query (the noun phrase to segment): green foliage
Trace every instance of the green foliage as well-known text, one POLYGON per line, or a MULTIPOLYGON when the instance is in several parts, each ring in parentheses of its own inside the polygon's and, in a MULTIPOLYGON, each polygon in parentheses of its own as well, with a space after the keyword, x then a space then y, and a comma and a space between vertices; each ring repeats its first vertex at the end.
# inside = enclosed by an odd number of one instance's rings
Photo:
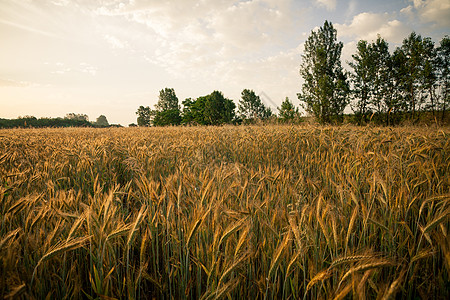
POLYGON ((266 107, 261 100, 259 96, 257 96, 253 90, 244 89, 241 94, 241 100, 239 101, 238 108, 240 116, 243 120, 265 119, 269 118, 272 114, 270 108, 266 107))
POLYGON ((235 116, 235 108, 236 106, 232 100, 228 99, 223 96, 222 92, 217 91, 213 91, 210 95, 206 96, 205 102, 204 116, 204 120, 206 125, 220 125, 226 123, 231 123, 235 116))
POLYGON ((173 88, 166 88, 160 91, 159 100, 155 107, 153 125, 157 126, 178 125, 180 124, 182 119, 181 116, 180 107, 178 103, 178 99, 173 88))
POLYGON ((280 118, 282 122, 289 122, 299 117, 299 111, 289 99, 287 96, 283 102, 282 101, 281 107, 278 107, 279 117, 280 118))
POLYGON ((81 121, 89 121, 89 119, 87 115, 85 114, 68 113, 67 115, 66 113, 65 119, 81 121))
POLYGON ((302 87, 302 93, 298 93, 298 98, 303 104, 304 109, 309 113, 315 116, 320 123, 329 123, 335 120, 342 120, 344 110, 348 102, 348 97, 349 89, 346 76, 342 68, 340 58, 343 45, 342 42, 337 42, 337 33, 331 22, 325 21, 324 25, 316 31, 312 31, 305 44, 305 50, 302 56, 302 64, 300 69, 300 73, 304 79, 304 83, 302 87))
POLYGON ((95 123, 95 125, 102 127, 108 127, 109 125, 109 123, 106 117, 107 116, 101 115, 97 118, 97 119, 95 123))
POLYGON ((433 51, 434 45, 430 38, 423 38, 414 32, 412 32, 408 37, 404 39, 401 47, 396 50, 405 57, 404 64, 405 71, 400 79, 401 83, 400 87, 405 95, 405 106, 406 110, 412 112, 413 119, 415 117, 416 111, 420 110, 421 106, 424 102, 423 92, 426 88, 425 79, 426 76, 430 76, 434 71, 429 69, 431 68, 434 55, 433 51))
POLYGON ((194 117, 192 107, 195 101, 191 98, 187 98, 181 103, 183 104, 182 117, 182 124, 190 124, 194 122, 194 117))
MULTIPOLYGON (((353 70, 351 77, 353 101, 352 107, 355 114, 354 118, 359 124, 368 122, 368 115, 370 120, 387 125, 397 124, 409 119, 415 123, 421 121, 423 112, 429 112, 433 116, 430 120, 437 121, 437 110, 442 112, 441 122, 445 123, 445 113, 449 102, 448 98, 449 80, 449 41, 448 37, 443 38, 440 47, 436 48, 430 38, 423 38, 413 31, 394 52, 390 55, 388 43, 379 36, 376 41, 370 44, 363 40, 359 41, 356 54, 352 55, 353 61, 349 63, 353 70)), ((428 118, 427 114, 424 118, 428 118)))
POLYGON ((177 97, 173 88, 165 88, 159 92, 159 98, 158 102, 155 106, 156 110, 160 112, 161 111, 175 110, 179 109, 178 101, 178 97, 177 97))
POLYGON ((149 106, 145 107, 144 106, 140 106, 137 111, 136 114, 138 115, 137 120, 138 127, 139 126, 150 126, 152 113, 150 108, 149 106))
POLYGON ((90 122, 83 119, 54 118, 37 118, 33 116, 26 116, 15 119, 0 119, 0 128, 35 128, 58 127, 91 127, 95 125, 90 122))
POLYGON ((436 67, 438 71, 437 74, 437 78, 438 82, 440 103, 439 107, 442 112, 442 120, 444 120, 447 108, 450 106, 450 44, 450 39, 447 35, 440 41, 440 45, 437 49, 436 67))
POLYGON ((352 108, 358 119, 358 123, 360 123, 367 120, 367 115, 369 112, 369 101, 370 93, 374 62, 372 53, 368 44, 367 41, 362 40, 357 43, 357 53, 352 55, 354 62, 349 62, 350 67, 354 69, 351 75, 351 82, 353 83, 352 94, 356 100, 352 108))
POLYGON ((155 114, 153 121, 153 125, 158 126, 178 125, 181 123, 181 119, 180 110, 178 109, 169 109, 171 110, 160 111, 156 111, 155 114))
POLYGON ((393 59, 389 52, 389 45, 385 40, 378 36, 377 40, 370 44, 363 40, 359 41, 357 47, 357 53, 352 56, 354 61, 349 63, 353 70, 351 75, 352 89, 352 93, 354 100, 352 108, 356 116, 358 124, 367 123, 369 115, 376 112, 379 116, 383 115, 387 115, 386 124, 392 121, 389 119, 390 113, 398 111, 398 102, 396 101, 393 77, 393 59))
POLYGON ((223 92, 215 91, 206 96, 199 97, 195 101, 189 98, 183 101, 183 123, 186 124, 213 125, 218 125, 230 123, 235 119, 235 110, 236 106, 233 101, 224 97, 222 93, 223 92))

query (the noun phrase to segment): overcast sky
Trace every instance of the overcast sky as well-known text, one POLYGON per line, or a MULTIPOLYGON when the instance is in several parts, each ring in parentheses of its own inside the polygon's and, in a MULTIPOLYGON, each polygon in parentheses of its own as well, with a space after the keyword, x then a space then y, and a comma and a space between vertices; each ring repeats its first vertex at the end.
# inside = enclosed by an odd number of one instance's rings
POLYGON ((388 41, 392 50, 412 31, 432 38, 437 44, 445 34, 450 34, 450 0, 409 1, 371 0, 259 0, 241 1, 219 0, 76 0, 0 0, 0 118, 13 118, 26 115, 41 117, 62 117, 70 112, 87 114, 93 122, 102 113, 110 122, 125 125, 136 122, 136 110, 141 105, 153 107, 158 100, 159 91, 166 87, 174 88, 180 102, 189 97, 196 98, 218 90, 238 104, 242 89, 253 89, 269 105, 275 109, 287 96, 298 106, 296 93, 300 91, 302 82, 299 71, 304 43, 311 31, 323 25, 325 20, 330 20, 338 31, 338 39, 345 43, 342 56, 343 63, 350 60, 359 39, 371 41, 379 34, 388 41))

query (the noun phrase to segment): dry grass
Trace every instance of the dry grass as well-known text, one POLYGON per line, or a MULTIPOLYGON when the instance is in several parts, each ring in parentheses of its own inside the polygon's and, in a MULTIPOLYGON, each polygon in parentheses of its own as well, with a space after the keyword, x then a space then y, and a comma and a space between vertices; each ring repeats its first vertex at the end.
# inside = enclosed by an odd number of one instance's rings
POLYGON ((272 126, 121 129, 22 129, 0 130, 0 298, 64 298, 197 299, 233 298, 237 299, 362 298, 449 298, 449 280, 450 148, 449 129, 413 128, 378 128, 294 126, 272 126))

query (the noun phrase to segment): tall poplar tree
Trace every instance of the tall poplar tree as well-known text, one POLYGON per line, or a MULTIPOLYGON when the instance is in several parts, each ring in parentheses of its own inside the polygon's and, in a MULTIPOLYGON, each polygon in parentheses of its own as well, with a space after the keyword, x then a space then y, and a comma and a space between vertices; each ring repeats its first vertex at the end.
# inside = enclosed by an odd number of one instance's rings
POLYGON ((371 90, 374 72, 374 67, 373 54, 369 44, 364 40, 360 40, 357 45, 357 52, 351 56, 354 61, 349 63, 350 67, 354 70, 350 77, 353 84, 352 94, 354 101, 352 105, 352 109, 356 115, 359 124, 367 121, 367 116, 370 111, 370 102, 371 90))
POLYGON ((300 73, 304 80, 302 88, 302 93, 298 93, 298 98, 303 104, 304 109, 309 113, 314 115, 320 123, 330 123, 333 119, 338 120, 342 120, 344 110, 348 103, 348 98, 349 88, 346 76, 341 65, 341 60, 340 60, 343 44, 342 42, 337 42, 337 32, 334 28, 331 22, 325 21, 324 25, 316 31, 312 31, 305 44, 305 50, 302 56, 302 61, 300 73))
POLYGON ((403 78, 403 89, 407 106, 407 111, 412 112, 412 116, 414 119, 416 115, 416 111, 420 110, 421 106, 426 98, 422 96, 425 88, 423 77, 426 73, 424 72, 427 62, 434 55, 430 54, 434 46, 430 38, 426 38, 422 39, 422 36, 412 32, 408 37, 404 39, 401 47, 396 51, 400 51, 406 59, 405 62, 406 72, 403 78))
POLYGON ((438 71, 438 75, 440 103, 440 108, 442 111, 442 121, 444 121, 446 116, 446 111, 450 105, 450 37, 446 36, 440 41, 440 45, 437 50, 437 57, 436 64, 438 71))

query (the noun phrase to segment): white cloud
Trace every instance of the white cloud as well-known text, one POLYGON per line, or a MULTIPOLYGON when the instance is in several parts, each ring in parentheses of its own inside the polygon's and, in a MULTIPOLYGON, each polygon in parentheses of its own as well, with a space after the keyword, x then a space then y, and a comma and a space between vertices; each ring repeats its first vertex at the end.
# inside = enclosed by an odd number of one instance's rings
POLYGON ((320 7, 325 7, 328 11, 332 11, 336 9, 337 0, 316 0, 316 5, 320 7))
MULTIPOLYGON (((58 62, 54 64, 56 70, 50 72, 50 73, 60 75, 64 75, 70 73, 85 73, 94 76, 98 73, 98 68, 94 66, 84 62, 82 62, 76 65, 71 65, 69 66, 64 63, 60 62, 58 62)), ((43 64, 49 65, 49 63, 47 62, 43 64)))
POLYGON ((413 0, 413 5, 421 21, 425 22, 434 23, 441 27, 450 27, 450 0, 426 0, 428 1, 420 0, 413 0))
POLYGON ((113 49, 124 49, 128 47, 128 43, 120 40, 120 39, 114 36, 107 34, 102 37, 112 46, 113 49))
POLYGON ((53 0, 55 1, 51 1, 51 3, 57 6, 66 6, 71 2, 68 0, 53 0))
POLYGON ((349 70, 351 70, 350 65, 349 67, 348 62, 350 62, 353 60, 352 55, 356 53, 357 49, 357 42, 353 41, 347 43, 345 43, 342 50, 341 55, 342 66, 346 69, 349 70))
POLYGON ((0 77, 0 87, 27 87, 32 85, 33 84, 23 81, 19 81, 7 79, 1 79, 0 77))
POLYGON ((104 38, 114 48, 119 49, 130 48, 129 51, 137 51, 135 46, 145 39, 146 52, 142 54, 145 60, 162 67, 173 76, 180 77, 187 76, 197 78, 211 78, 212 73, 219 73, 222 65, 230 67, 231 62, 273 55, 273 48, 277 51, 286 36, 286 32, 294 31, 293 24, 294 14, 291 0, 254 0, 241 2, 221 0, 217 1, 208 0, 202 1, 187 0, 169 1, 153 1, 135 0, 125 4, 115 1, 103 2, 94 9, 97 15, 122 18, 131 24, 140 25, 142 34, 133 37, 127 36, 110 28, 104 38))
POLYGON ((376 39, 378 34, 389 42, 400 43, 405 36, 410 32, 410 28, 397 19, 393 19, 391 15, 387 13, 381 14, 370 13, 364 12, 366 13, 361 13, 355 16, 350 24, 335 24, 339 36, 366 40, 371 41, 376 39))
POLYGON ((221 47, 245 49, 254 49, 280 36, 280 30, 288 28, 291 24, 290 12, 291 1, 287 0, 278 1, 270 0, 255 0, 243 2, 217 1, 169 1, 171 2, 134 0, 125 5, 120 5, 113 1, 96 9, 97 13, 103 15, 121 15, 134 22, 146 25, 159 38, 168 42, 177 41, 181 47, 188 43, 196 44, 204 43, 207 47, 211 46, 211 38, 221 47))
POLYGON ((95 76, 97 74, 98 68, 85 62, 79 64, 78 71, 83 73, 87 73, 93 76, 95 76))
POLYGON ((214 36, 220 41, 226 42, 227 41, 240 50, 255 49, 269 42, 273 42, 277 37, 279 31, 284 28, 286 24, 289 24, 289 20, 285 17, 285 13, 275 5, 270 3, 265 3, 262 1, 247 1, 229 7, 220 13, 214 15, 210 24, 210 28, 214 30, 214 36))

